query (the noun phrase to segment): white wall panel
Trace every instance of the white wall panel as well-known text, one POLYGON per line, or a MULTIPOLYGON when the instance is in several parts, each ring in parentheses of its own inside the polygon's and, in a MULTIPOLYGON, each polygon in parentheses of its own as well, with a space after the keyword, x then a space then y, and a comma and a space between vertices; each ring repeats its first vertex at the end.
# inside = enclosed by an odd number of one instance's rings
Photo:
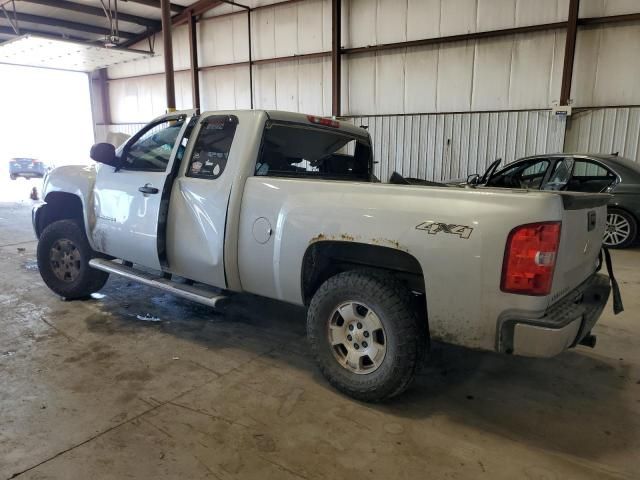
MULTIPOLYGON (((153 75, 149 76, 117 80, 110 80, 108 85, 109 91, 112 122, 117 123, 132 123, 147 122, 151 119, 166 112, 166 97, 164 93, 164 75, 153 75)), ((178 109, 192 108, 192 103, 189 73, 177 73, 175 77, 176 91, 176 103, 178 109)))
POLYGON ((640 12, 640 2, 637 0, 581 0, 579 13, 580 17, 588 17, 605 16, 627 14, 640 12))
POLYGON ((517 0, 516 9, 516 26, 523 26, 558 22, 567 20, 569 4, 569 0, 517 0))
POLYGON ((637 87, 637 80, 640 76, 640 25, 634 24, 609 26, 597 29, 585 29, 578 32, 572 89, 573 105, 578 107, 589 106, 634 105, 640 104, 640 91, 637 87))
POLYGON ((240 62, 248 60, 248 46, 247 23, 246 15, 233 15, 235 16, 225 17, 203 21, 198 23, 198 52, 199 58, 198 62, 200 66, 208 66, 240 62))
POLYGON ((407 0, 377 0, 376 25, 377 38, 376 39, 377 43, 381 44, 406 41, 407 35, 407 0))
POLYGON ((473 72, 474 42, 460 42, 458 43, 441 45, 439 50, 438 67, 437 110, 441 112, 469 111, 471 104, 471 92, 473 72))
POLYGON ((374 45, 377 43, 376 36, 377 14, 377 0, 348 0, 348 17, 346 23, 348 26, 348 36, 343 38, 343 44, 347 46, 361 46, 374 45))
POLYGON ((469 174, 483 172, 491 162, 501 157, 504 165, 523 156, 562 151, 566 124, 564 118, 557 118, 547 111, 526 111, 522 112, 507 112, 359 117, 351 118, 354 125, 366 125, 372 138, 375 161, 375 174, 386 183, 394 169, 405 176, 438 181, 454 178, 464 178, 469 174))
POLYGON ((376 74, 375 63, 375 55, 371 54, 363 54, 353 56, 348 58, 348 91, 348 114, 368 113, 373 109, 375 114, 375 78, 376 74))
POLYGON ((510 28, 515 27, 516 9, 516 0, 478 0, 477 15, 477 31, 486 31, 510 28))
POLYGON ((471 110, 497 110, 509 108, 509 93, 512 55, 513 51, 513 42, 500 39, 489 39, 476 42, 476 49, 474 61, 473 92, 471 110))
POLYGON ((277 104, 276 101, 276 64, 263 64, 254 67, 254 91, 255 107, 263 109, 275 109, 277 104))
POLYGON ((477 0, 441 0, 441 11, 440 36, 446 36, 475 32, 477 28, 477 0))
POLYGON ((252 13, 252 50, 254 59, 271 58, 276 56, 275 41, 275 9, 262 9, 252 13))
POLYGON ((298 27, 297 16, 298 4, 278 7, 273 9, 275 21, 275 56, 279 57, 284 56, 290 56, 298 53, 298 27))
POLYGON ((407 40, 414 40, 426 38, 440 37, 440 28, 441 4, 440 0, 408 0, 407 19, 407 40))
POLYGON ((634 24, 601 29, 601 32, 597 64, 594 94, 594 105, 628 105, 640 103, 640 90, 637 85, 640 78, 640 25, 634 24))
POLYGON ((438 59, 439 51, 438 47, 419 47, 417 48, 408 48, 406 54, 404 111, 407 113, 417 113, 432 112, 436 111, 436 106, 438 75, 438 59))
POLYGON ((570 152, 583 152, 608 154, 616 152, 621 156, 640 162, 640 108, 634 107, 630 108, 617 108, 595 109, 575 113, 569 121, 567 128, 565 151, 570 152))
POLYGON ((405 55, 404 51, 399 52, 391 51, 384 51, 376 55, 376 72, 375 93, 376 113, 383 114, 390 114, 397 113, 398 107, 404 104, 405 74, 405 55))
POLYGON ((509 104, 512 109, 547 108, 550 104, 550 82, 552 70, 552 65, 555 49, 555 35, 547 33, 536 33, 516 36, 513 49, 510 86, 509 91, 509 104))
MULTIPOLYGON (((313 1, 303 1, 297 5, 297 46, 298 44, 297 54, 303 54, 319 52, 324 50, 324 18, 323 13, 325 1, 311 0, 313 1)), ((329 33, 331 27, 329 23, 329 33)), ((330 50, 330 43, 328 47, 330 50)))

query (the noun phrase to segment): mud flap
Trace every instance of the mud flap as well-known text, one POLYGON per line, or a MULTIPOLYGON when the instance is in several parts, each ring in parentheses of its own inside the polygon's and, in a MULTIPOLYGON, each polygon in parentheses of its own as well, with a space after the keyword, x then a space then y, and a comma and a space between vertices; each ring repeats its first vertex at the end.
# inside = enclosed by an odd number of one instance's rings
POLYGON ((613 310, 616 315, 624 311, 623 303, 621 297, 619 286, 613 272, 611 256, 608 248, 603 246, 599 256, 599 263, 596 271, 600 271, 603 263, 603 256, 605 265, 606 264, 608 276, 609 276, 612 290, 613 300, 613 310))

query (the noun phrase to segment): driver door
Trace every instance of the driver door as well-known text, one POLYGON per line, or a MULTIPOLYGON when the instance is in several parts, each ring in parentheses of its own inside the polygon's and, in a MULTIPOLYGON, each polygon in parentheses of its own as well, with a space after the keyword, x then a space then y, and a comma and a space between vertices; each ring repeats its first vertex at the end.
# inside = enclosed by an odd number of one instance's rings
POLYGON ((94 193, 94 204, 96 221, 92 235, 95 248, 102 253, 154 269, 161 269, 158 253, 158 227, 164 188, 174 162, 180 161, 185 148, 183 138, 189 119, 185 114, 171 114, 156 119, 131 138, 118 153, 120 161, 119 169, 102 164, 98 168, 94 193))

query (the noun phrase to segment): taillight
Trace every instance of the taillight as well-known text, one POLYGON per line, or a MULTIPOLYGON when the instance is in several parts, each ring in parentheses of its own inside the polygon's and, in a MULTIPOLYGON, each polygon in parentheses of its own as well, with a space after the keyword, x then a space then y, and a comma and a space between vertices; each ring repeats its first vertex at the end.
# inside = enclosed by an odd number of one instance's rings
POLYGON ((556 259, 560 240, 561 222, 545 222, 522 225, 512 230, 508 237, 504 257, 501 284, 501 290, 505 292, 527 295, 541 296, 549 294, 551 290, 556 259))
POLYGON ((319 117, 311 115, 307 115, 307 118, 309 122, 319 125, 324 126, 335 128, 340 128, 340 124, 336 121, 331 119, 319 117))

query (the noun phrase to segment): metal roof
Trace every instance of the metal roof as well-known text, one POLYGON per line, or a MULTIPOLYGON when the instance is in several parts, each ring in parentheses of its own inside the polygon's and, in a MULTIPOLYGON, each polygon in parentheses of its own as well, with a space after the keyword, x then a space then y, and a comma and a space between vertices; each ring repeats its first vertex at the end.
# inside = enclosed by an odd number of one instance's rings
MULTIPOLYGON (((117 27, 120 43, 150 31, 160 31, 160 0, 0 0, 0 26, 0 42, 10 39, 25 33, 46 35, 88 42, 103 43, 112 33, 111 23, 107 14, 110 11, 114 20, 117 8, 117 27)), ((172 14, 178 14, 198 1, 196 0, 172 0, 172 14)))

